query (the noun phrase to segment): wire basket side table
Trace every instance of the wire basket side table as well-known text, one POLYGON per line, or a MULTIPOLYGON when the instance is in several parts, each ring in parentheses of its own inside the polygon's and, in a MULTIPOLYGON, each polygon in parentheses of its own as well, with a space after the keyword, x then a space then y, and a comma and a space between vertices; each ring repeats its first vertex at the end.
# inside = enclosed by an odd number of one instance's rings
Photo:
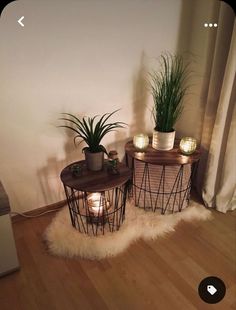
POLYGON ((86 234, 95 236, 119 230, 125 218, 125 211, 127 195, 129 185, 131 176, 131 170, 123 164, 119 163, 118 168, 119 173, 117 175, 113 175, 108 172, 107 162, 106 161, 102 171, 96 171, 96 172, 87 170, 85 161, 80 161, 71 164, 63 169, 60 176, 63 183, 69 209, 72 226, 80 232, 86 234), (75 176, 72 172, 72 167, 76 165, 80 167, 80 172, 75 176))
POLYGON ((152 148, 151 141, 145 152, 137 152, 132 141, 127 142, 125 147, 126 155, 126 165, 132 169, 132 186, 131 195, 134 200, 135 206, 143 208, 147 211, 154 211, 161 210, 161 214, 165 214, 167 212, 172 213, 179 211, 188 206, 190 197, 190 192, 193 178, 196 172, 200 156, 200 151, 196 150, 193 155, 182 155, 179 149, 179 142, 177 139, 173 149, 169 151, 159 151, 152 148))

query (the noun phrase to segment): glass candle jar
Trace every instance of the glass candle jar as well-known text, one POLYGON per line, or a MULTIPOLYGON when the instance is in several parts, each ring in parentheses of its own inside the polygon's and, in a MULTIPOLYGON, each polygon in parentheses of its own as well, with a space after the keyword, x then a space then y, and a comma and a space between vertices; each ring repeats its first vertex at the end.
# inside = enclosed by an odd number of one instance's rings
POLYGON ((139 134, 138 134, 134 136, 133 141, 134 146, 137 151, 142 152, 146 150, 149 144, 149 137, 145 134, 141 134, 143 133, 139 134))
POLYGON ((104 211, 104 209, 106 206, 106 200, 104 196, 100 193, 98 192, 93 193, 89 194, 87 198, 89 210, 96 216, 102 216, 104 211))
POLYGON ((118 160, 118 154, 116 150, 113 150, 109 152, 108 157, 108 173, 113 174, 119 174, 118 167, 119 158, 118 160))
POLYGON ((182 153, 186 155, 189 155, 194 153, 197 147, 197 142, 195 138, 189 137, 185 137, 181 139, 179 147, 180 147, 181 154, 182 153))

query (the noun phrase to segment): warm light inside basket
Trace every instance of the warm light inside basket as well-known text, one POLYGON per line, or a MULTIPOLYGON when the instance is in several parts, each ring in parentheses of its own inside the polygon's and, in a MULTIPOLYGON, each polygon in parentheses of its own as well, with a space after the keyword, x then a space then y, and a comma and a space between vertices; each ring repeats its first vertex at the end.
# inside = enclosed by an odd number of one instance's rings
POLYGON ((92 193, 87 196, 88 205, 89 211, 93 213, 94 215, 98 216, 103 214, 105 208, 109 208, 110 204, 108 200, 101 194, 103 193, 96 192, 94 193, 92 193))
POLYGON ((188 155, 192 154, 196 150, 197 144, 197 143, 196 139, 195 139, 191 137, 185 137, 181 139, 180 144, 180 149, 183 154, 188 155))
POLYGON ((145 151, 147 148, 149 144, 149 137, 145 134, 139 134, 135 135, 133 139, 133 143, 136 150, 137 149, 139 151, 145 151))

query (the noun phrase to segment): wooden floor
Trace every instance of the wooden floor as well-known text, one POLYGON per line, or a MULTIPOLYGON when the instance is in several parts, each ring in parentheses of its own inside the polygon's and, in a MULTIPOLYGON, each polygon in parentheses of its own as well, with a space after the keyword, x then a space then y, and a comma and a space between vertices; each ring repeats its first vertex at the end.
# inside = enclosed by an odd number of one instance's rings
POLYGON ((112 259, 106 259, 99 262, 80 259, 67 259, 50 256, 42 239, 43 232, 53 218, 54 212, 38 218, 20 221, 13 224, 21 270, 0 279, 0 310, 26 310, 43 309, 48 310, 59 309, 63 310, 110 309, 162 309, 180 310, 203 309, 236 309, 236 212, 230 212, 226 215, 213 211, 214 220, 205 222, 180 223, 175 232, 166 238, 148 242, 140 241, 134 244, 124 253, 112 259), (218 304, 210 305, 203 302, 198 295, 198 285, 203 278, 213 275, 217 276, 225 282, 227 289, 225 298, 218 304))

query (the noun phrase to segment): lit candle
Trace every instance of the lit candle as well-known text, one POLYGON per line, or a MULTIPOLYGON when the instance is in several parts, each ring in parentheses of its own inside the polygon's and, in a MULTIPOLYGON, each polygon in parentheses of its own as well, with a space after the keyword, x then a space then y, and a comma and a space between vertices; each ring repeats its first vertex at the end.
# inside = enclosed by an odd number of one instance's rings
POLYGON ((133 141, 134 147, 139 151, 145 151, 149 144, 149 137, 147 135, 143 134, 138 134, 134 136, 133 141))
POLYGON ((97 192, 96 193, 92 193, 88 195, 87 199, 89 208, 91 212, 95 214, 97 216, 102 214, 103 213, 104 203, 105 198, 103 197, 102 197, 101 193, 97 192))
POLYGON ((96 216, 102 216, 104 212, 104 208, 105 210, 109 210, 111 206, 111 204, 109 200, 105 198, 105 196, 98 192, 94 192, 96 193, 92 193, 87 196, 88 207, 90 212, 94 214, 96 216))
POLYGON ((180 144, 180 149, 183 154, 188 155, 192 154, 196 150, 197 144, 197 143, 196 139, 195 139, 191 137, 185 137, 181 139, 180 144))

